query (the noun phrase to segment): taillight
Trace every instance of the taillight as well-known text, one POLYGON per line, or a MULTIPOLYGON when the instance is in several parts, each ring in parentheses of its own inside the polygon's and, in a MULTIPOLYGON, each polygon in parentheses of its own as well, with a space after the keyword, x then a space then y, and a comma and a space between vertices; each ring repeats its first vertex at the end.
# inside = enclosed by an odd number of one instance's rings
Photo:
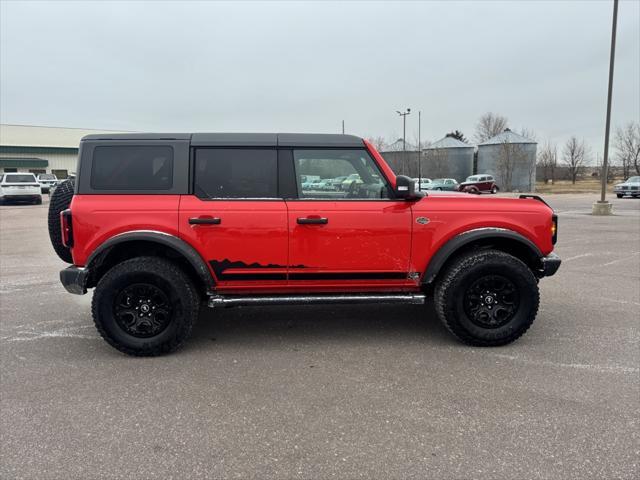
POLYGON ((67 209, 60 212, 60 218, 62 238, 62 242, 65 247, 69 248, 73 247, 73 239, 72 218, 71 209, 67 209))
POLYGON ((552 234, 552 244, 555 245, 557 241, 558 231, 558 219, 557 215, 554 214, 552 217, 551 236, 552 234))

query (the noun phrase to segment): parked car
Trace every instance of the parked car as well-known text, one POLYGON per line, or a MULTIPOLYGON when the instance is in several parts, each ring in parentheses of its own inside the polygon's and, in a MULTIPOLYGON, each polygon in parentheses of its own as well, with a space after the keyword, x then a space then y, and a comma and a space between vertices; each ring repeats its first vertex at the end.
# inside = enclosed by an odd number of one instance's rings
POLYGON ((351 135, 199 133, 195 134, 130 134, 88 135, 80 141, 78 178, 61 182, 52 195, 49 212, 49 233, 55 252, 71 265, 60 273, 61 283, 68 292, 81 295, 94 288, 91 311, 98 332, 112 347, 131 355, 159 355, 176 350, 189 338, 202 305, 213 307, 366 303, 424 304, 432 296, 438 317, 452 334, 466 344, 497 347, 514 341, 526 332, 536 317, 539 303, 538 279, 555 274, 562 262, 553 252, 557 237, 557 217, 544 200, 534 195, 489 200, 456 192, 416 192, 413 179, 395 174, 370 142, 351 135), (300 179, 320 163, 334 178, 349 169, 356 173, 347 192, 299 191, 300 179))
POLYGON ((346 176, 337 176, 337 177, 329 179, 326 180, 327 188, 327 190, 337 190, 341 189, 342 182, 348 177, 346 176))
POLYGON ((303 189, 308 190, 321 190, 325 188, 326 184, 327 183, 320 179, 312 179, 314 180, 307 181, 302 183, 301 185, 303 189))
POLYGON ((427 178, 421 178, 423 179, 418 178, 414 178, 415 186, 416 190, 428 190, 428 186, 432 183, 431 179, 427 178))
POLYGON ((464 182, 459 185, 459 191, 475 194, 488 193, 496 194, 499 189, 495 182, 494 177, 490 175, 474 175, 468 177, 464 182))
POLYGON ((451 178, 436 178, 431 181, 427 186, 426 190, 433 190, 454 191, 458 191, 458 183, 455 179, 451 178))
POLYGON ((38 174, 37 180, 41 187, 41 193, 49 193, 51 189, 57 185, 58 181, 57 177, 53 174, 48 174, 38 174))
POLYGON ((4 204, 13 201, 26 201, 38 204, 42 204, 41 186, 33 173, 6 173, 0 176, 0 203, 4 204))
POLYGON ((351 174, 345 178, 341 184, 341 188, 344 192, 345 191, 349 190, 354 182, 355 182, 356 185, 361 184, 363 183, 362 179, 361 179, 359 174, 355 173, 357 174, 351 174))
POLYGON ((626 195, 632 196, 633 198, 640 197, 640 176, 633 176, 626 180, 625 182, 616 184, 614 187, 614 191, 617 196, 617 198, 621 198, 626 195))

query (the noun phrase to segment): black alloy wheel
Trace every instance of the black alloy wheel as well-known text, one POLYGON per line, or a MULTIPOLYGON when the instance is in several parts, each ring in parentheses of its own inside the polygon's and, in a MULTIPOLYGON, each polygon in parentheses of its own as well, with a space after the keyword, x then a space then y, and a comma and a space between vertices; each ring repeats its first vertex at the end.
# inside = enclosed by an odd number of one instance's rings
POLYGON ((144 283, 137 283, 126 287, 117 295, 113 308, 113 313, 117 323, 127 333, 138 338, 146 338, 154 336, 165 330, 172 320, 172 307, 167 294, 161 289, 155 285, 144 283))
POLYGON ((508 323, 514 316, 518 310, 520 302, 518 290, 512 281, 500 275, 487 275, 476 280, 467 290, 464 297, 464 310, 470 320, 475 324, 484 328, 498 328, 508 323))

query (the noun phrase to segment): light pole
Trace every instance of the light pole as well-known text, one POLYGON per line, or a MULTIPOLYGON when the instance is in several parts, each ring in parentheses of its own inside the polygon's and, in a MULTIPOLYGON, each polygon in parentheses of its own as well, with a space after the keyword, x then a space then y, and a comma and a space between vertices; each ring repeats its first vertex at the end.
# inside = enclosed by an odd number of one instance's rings
POLYGON ((421 191, 422 178, 421 175, 421 111, 419 111, 418 114, 418 177, 419 191, 421 191))
POLYGON ((601 197, 599 201, 593 204, 592 214, 597 215, 608 215, 612 213, 612 204, 606 201, 606 191, 608 172, 608 156, 609 144, 612 95, 614 68, 617 20, 618 4, 618 0, 613 0, 613 13, 610 58, 608 92, 606 117, 604 153, 601 177, 601 197))
POLYGON ((405 172, 406 154, 406 116, 410 114, 411 110, 410 108, 407 108, 405 112, 396 111, 403 119, 403 146, 402 169, 402 174, 406 173, 405 172))

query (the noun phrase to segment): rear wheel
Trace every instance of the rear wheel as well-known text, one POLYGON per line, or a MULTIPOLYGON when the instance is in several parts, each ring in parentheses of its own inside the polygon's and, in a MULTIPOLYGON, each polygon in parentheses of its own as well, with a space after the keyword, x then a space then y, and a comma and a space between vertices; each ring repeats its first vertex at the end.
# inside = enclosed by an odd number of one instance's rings
POLYGON ((504 252, 493 250, 486 250, 469 254, 458 259, 447 269, 435 288, 435 300, 438 316, 448 330, 461 341, 468 344, 480 346, 498 346, 512 342, 525 333, 535 319, 539 303, 539 293, 536 279, 532 272, 522 261, 504 252))
POLYGON ((61 259, 67 263, 73 263, 71 252, 69 248, 65 247, 62 241, 62 235, 60 221, 60 213, 64 210, 68 209, 74 194, 74 189, 75 185, 73 179, 67 179, 59 184, 50 196, 50 201, 48 215, 48 227, 50 240, 53 248, 56 253, 61 259))
POLYGON ((94 322, 100 334, 110 345, 124 353, 137 356, 156 356, 174 351, 181 347, 190 335, 198 316, 200 304, 199 297, 193 284, 187 275, 176 265, 160 258, 152 257, 137 257, 120 263, 107 272, 98 283, 93 296, 92 311, 94 322))
POLYGON ((493 194, 496 194, 498 192, 498 188, 497 186, 493 186, 491 190, 492 195, 493 194))

